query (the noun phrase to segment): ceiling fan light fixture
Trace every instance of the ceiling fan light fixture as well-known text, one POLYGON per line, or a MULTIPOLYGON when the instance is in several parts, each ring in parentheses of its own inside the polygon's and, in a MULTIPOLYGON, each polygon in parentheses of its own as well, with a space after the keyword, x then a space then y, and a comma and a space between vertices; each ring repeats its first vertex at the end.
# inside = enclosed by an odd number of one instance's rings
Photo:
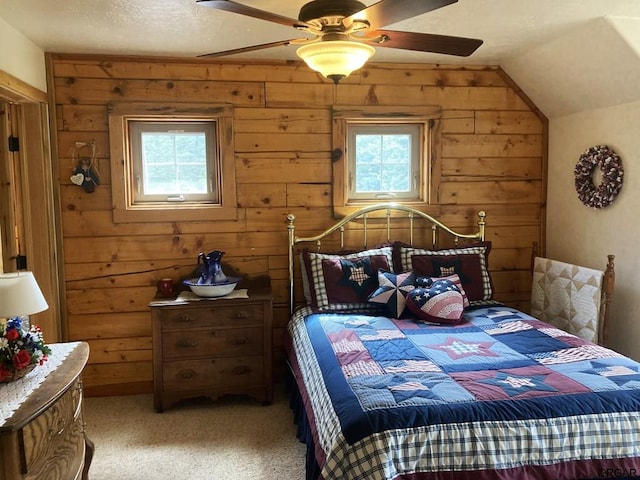
POLYGON ((333 80, 336 84, 342 79, 346 77, 354 71, 362 67, 375 53, 375 49, 371 46, 360 42, 340 40, 327 40, 304 45, 297 49, 297 55, 312 69, 319 72, 326 78, 333 80))

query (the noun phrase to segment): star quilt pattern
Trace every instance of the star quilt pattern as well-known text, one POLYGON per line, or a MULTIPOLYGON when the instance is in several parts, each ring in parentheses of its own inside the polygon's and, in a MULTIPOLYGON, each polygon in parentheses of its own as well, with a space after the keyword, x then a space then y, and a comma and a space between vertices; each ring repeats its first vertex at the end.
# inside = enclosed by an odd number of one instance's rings
MULTIPOLYGON (((479 478, 597 478, 601 469, 612 465, 611 451, 616 451, 617 464, 640 468, 640 363, 554 327, 517 310, 503 306, 467 310, 460 324, 431 324, 414 320, 355 314, 311 314, 288 326, 293 339, 303 340, 306 359, 300 366, 302 376, 323 386, 314 386, 318 410, 312 411, 318 426, 318 443, 322 446, 325 478, 403 478, 397 465, 414 472, 437 470, 473 472, 488 468, 492 475, 472 477, 479 478), (380 462, 380 476, 353 475, 341 469, 343 460, 361 455, 371 463, 380 462), (431 454, 425 456, 425 441, 431 454)), ((473 478, 456 474, 445 478, 473 478)), ((436 475, 410 478, 441 478, 436 475)))

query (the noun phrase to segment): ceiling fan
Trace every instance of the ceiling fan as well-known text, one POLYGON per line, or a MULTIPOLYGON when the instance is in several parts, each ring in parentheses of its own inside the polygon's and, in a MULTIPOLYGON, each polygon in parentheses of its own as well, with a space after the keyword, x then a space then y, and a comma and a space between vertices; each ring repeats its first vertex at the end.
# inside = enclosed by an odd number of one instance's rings
POLYGON ((387 30, 382 27, 452 4, 459 0, 382 0, 368 7, 358 0, 313 0, 301 7, 297 20, 228 0, 196 0, 197 4, 264 20, 296 29, 313 37, 295 38, 201 55, 200 57, 217 57, 294 44, 302 45, 296 52, 310 67, 336 83, 364 65, 375 52, 374 46, 464 56, 470 56, 483 42, 478 39, 423 33, 387 30))

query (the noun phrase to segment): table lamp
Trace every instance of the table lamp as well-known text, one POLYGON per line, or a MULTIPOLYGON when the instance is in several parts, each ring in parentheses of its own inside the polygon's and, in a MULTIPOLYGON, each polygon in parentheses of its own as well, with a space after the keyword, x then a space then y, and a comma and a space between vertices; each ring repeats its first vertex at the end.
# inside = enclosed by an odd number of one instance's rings
POLYGON ((19 271, 18 272, 4 273, 0 274, 0 317, 12 318, 17 317, 21 319, 23 329, 28 330, 30 327, 28 316, 34 314, 41 312, 47 309, 48 305, 31 271, 19 271))

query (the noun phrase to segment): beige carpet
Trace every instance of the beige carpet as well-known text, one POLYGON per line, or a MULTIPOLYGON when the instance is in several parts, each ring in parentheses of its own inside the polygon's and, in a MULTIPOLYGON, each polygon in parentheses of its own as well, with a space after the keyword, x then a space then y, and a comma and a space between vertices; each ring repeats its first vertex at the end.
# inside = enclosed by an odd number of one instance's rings
POLYGON ((287 397, 282 386, 276 386, 276 397, 273 405, 265 406, 247 397, 225 397, 214 402, 204 399, 186 401, 162 413, 154 413, 152 395, 85 398, 85 418, 88 436, 95 444, 95 454, 89 473, 90 480, 150 480, 161 479, 184 480, 278 480, 283 479, 304 480, 304 445, 297 440, 287 397))

